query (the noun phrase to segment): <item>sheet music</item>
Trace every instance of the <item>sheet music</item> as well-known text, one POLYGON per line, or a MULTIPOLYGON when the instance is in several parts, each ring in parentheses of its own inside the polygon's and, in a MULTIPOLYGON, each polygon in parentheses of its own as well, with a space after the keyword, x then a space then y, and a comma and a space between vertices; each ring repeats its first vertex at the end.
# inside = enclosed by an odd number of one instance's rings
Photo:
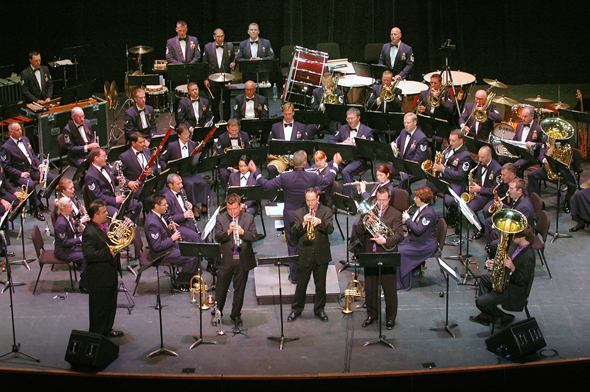
POLYGON ((214 229, 216 222, 216 218, 221 208, 222 207, 218 207, 215 211, 214 213, 211 217, 208 223, 206 224, 202 238, 207 238, 210 233, 214 229))

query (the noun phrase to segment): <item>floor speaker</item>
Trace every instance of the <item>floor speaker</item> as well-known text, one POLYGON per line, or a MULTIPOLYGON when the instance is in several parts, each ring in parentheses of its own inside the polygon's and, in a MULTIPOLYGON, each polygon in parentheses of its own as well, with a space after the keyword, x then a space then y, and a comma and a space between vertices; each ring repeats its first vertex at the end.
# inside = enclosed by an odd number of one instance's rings
POLYGON ((118 357, 119 350, 119 346, 114 343, 102 335, 78 330, 72 330, 66 351, 65 360, 73 366, 85 367, 103 370, 118 357))
POLYGON ((529 318, 515 323, 486 339, 485 342, 488 350, 504 358, 511 360, 522 358, 535 352, 546 346, 544 338, 535 318, 529 318))

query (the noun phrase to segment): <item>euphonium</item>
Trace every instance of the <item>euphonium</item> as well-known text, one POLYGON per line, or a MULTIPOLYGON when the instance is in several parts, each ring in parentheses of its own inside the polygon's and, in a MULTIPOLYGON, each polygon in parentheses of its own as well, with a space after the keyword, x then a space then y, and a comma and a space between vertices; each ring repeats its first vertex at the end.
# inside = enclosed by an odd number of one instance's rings
MULTIPOLYGON (((573 154, 569 143, 562 143, 560 142, 571 138, 574 134, 574 129, 568 122, 559 118, 549 118, 541 121, 541 128, 543 132, 548 137, 546 145, 546 151, 549 151, 552 147, 554 150, 551 155, 546 154, 557 160, 567 166, 571 165, 573 154)), ((559 177, 557 174, 553 172, 547 163, 545 167, 547 174, 549 180, 556 181, 559 177)))
POLYGON ((343 314, 349 314, 353 312, 353 305, 357 297, 359 300, 359 304, 354 306, 357 308, 363 307, 362 306, 363 287, 361 282, 357 280, 355 275, 353 272, 352 276, 352 280, 348 283, 345 291, 345 295, 346 299, 345 306, 342 310, 343 314))
POLYGON ((450 87, 450 83, 448 82, 439 88, 438 94, 434 95, 432 94, 429 96, 428 103, 431 107, 435 108, 440 106, 440 97, 444 91, 450 87))
POLYGON ((306 237, 309 241, 313 241, 315 239, 314 224, 313 224, 315 217, 315 208, 311 213, 311 219, 308 221, 306 229, 306 237))
POLYGON ((506 289, 510 277, 509 272, 504 265, 504 261, 508 256, 509 243, 511 234, 519 233, 527 227, 527 218, 519 211, 511 209, 504 209, 495 213, 492 217, 492 226, 498 231, 499 241, 491 272, 492 285, 494 290, 501 293, 506 289))
POLYGON ((108 229, 107 235, 108 237, 114 245, 108 245, 110 250, 113 255, 115 255, 128 246, 132 243, 134 234, 133 224, 128 218, 123 221, 115 219, 112 219, 108 229))
MULTIPOLYGON (((392 230, 383 220, 378 213, 375 213, 374 210, 377 206, 377 201, 375 197, 371 197, 359 204, 355 201, 359 214, 361 214, 364 227, 365 227, 374 238, 380 235, 386 238, 394 235, 392 230)), ((392 251, 395 247, 388 248, 384 244, 383 248, 387 251, 392 251)))
POLYGON ((423 171, 435 177, 436 177, 440 176, 438 172, 434 170, 434 164, 441 164, 444 155, 442 151, 437 151, 435 154, 435 159, 434 163, 430 160, 426 160, 422 162, 421 167, 423 171))
POLYGON ((323 103, 332 104, 338 104, 338 98, 333 92, 333 88, 325 88, 324 90, 323 99, 323 103))
POLYGON ((197 274, 192 277, 189 286, 190 286, 189 290, 191 294, 191 301, 190 301, 193 305, 199 303, 199 294, 201 301, 201 309, 208 310, 210 307, 207 300, 207 286, 204 281, 201 275, 197 274))
POLYGON ((487 114, 486 112, 488 107, 491 103, 493 98, 495 97, 496 93, 492 92, 490 92, 487 97, 486 101, 481 108, 475 107, 473 114, 473 118, 478 122, 482 123, 486 121, 487 121, 487 114))
MULTIPOLYGON (((465 203, 469 203, 476 195, 474 191, 473 193, 470 189, 466 192, 461 193, 461 197, 465 203)), ((475 183, 473 179, 473 172, 478 168, 479 164, 472 169, 470 171, 468 175, 468 189, 471 187, 475 185, 475 183)))

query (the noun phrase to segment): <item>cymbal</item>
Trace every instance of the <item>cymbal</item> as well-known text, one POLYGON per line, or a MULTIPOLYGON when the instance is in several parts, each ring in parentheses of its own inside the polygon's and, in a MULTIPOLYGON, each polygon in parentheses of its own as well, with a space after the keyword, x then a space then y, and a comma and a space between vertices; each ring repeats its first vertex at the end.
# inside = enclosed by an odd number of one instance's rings
POLYGON ((110 89, 111 102, 112 106, 111 108, 115 108, 117 106, 119 97, 118 92, 118 90, 116 82, 113 80, 111 84, 110 89))
POLYGON ((494 87, 505 88, 509 87, 505 84, 497 80, 487 79, 489 78, 484 78, 483 81, 488 84, 494 87))
POLYGON ((131 53, 138 54, 144 54, 152 52, 154 50, 152 47, 140 45, 139 46, 135 46, 129 49, 130 54, 131 53))
POLYGON ((105 99, 107 102, 107 106, 110 110, 112 107, 112 100, 111 96, 110 85, 108 81, 105 81, 104 86, 105 99))
POLYGON ((533 98, 525 98, 526 101, 533 102, 552 102, 552 100, 543 98, 539 95, 537 97, 533 98))
POLYGON ((567 109, 571 107, 569 106, 571 105, 560 102, 556 102, 558 103, 555 103, 547 105, 548 108, 556 110, 563 109, 567 109))
POLYGON ((511 106, 517 105, 520 103, 519 102, 511 98, 503 96, 497 96, 492 99, 492 100, 494 103, 511 106))
POLYGON ((209 75, 208 79, 215 82, 228 82, 236 78, 235 77, 235 76, 229 73, 215 73, 210 75, 209 75))

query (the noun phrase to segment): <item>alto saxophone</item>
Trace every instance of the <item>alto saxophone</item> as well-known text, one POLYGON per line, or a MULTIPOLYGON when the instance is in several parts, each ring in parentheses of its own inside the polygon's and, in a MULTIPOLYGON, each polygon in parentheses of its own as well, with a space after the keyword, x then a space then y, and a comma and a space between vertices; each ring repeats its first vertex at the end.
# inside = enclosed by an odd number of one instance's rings
MULTIPOLYGON (((462 192, 461 197, 465 203, 469 203, 472 199, 473 200, 476 195, 474 191, 469 190, 463 193, 462 192)), ((475 185, 475 183, 473 179, 473 173, 479 166, 479 164, 472 169, 470 171, 468 175, 468 188, 470 188, 475 185)))

